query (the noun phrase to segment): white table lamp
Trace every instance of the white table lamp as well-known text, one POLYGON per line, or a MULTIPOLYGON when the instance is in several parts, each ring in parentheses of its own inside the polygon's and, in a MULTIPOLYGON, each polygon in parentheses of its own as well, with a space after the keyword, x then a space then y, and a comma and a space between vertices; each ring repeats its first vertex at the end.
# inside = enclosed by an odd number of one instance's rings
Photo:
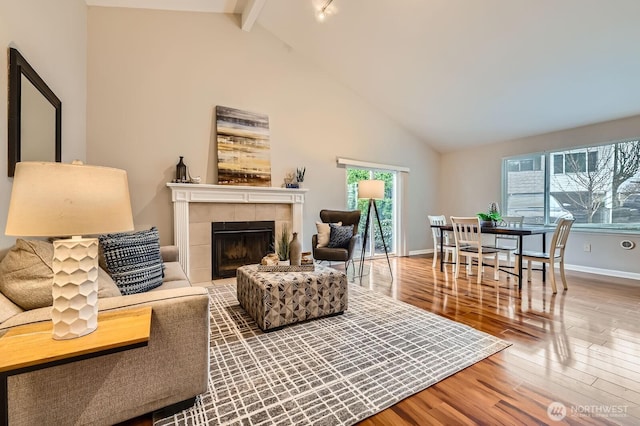
POLYGON ((98 238, 83 238, 82 235, 92 235, 133 230, 133 224, 126 171, 118 169, 85 165, 78 163, 71 164, 40 162, 20 162, 16 166, 5 234, 16 236, 59 237, 72 237, 53 241, 54 255, 52 264, 54 275, 52 291, 53 299, 52 317, 54 339, 70 339, 89 334, 97 328, 98 258, 98 238))

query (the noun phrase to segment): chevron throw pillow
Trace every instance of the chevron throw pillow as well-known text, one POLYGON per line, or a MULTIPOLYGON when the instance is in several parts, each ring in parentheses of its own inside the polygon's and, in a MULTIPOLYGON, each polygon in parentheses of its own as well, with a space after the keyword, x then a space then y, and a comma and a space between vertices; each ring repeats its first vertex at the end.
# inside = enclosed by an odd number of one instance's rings
POLYGON ((353 235, 353 225, 339 226, 334 224, 330 224, 330 236, 328 246, 330 248, 348 248, 351 239, 353 235))
POLYGON ((106 268, 123 295, 145 292, 161 285, 163 276, 163 266, 160 251, 158 228, 153 227, 149 230, 129 233, 119 233, 107 234, 99 236, 100 247, 103 254, 106 268))

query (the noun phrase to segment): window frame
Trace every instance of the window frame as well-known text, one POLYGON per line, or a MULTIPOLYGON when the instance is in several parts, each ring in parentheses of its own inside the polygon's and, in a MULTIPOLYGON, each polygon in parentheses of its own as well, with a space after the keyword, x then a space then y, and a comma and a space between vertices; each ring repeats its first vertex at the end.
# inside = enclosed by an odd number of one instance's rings
POLYGON ((564 174, 574 173, 572 174, 581 173, 587 173, 587 152, 570 152, 563 154, 564 160, 564 174), (572 158, 574 160, 567 161, 572 158))

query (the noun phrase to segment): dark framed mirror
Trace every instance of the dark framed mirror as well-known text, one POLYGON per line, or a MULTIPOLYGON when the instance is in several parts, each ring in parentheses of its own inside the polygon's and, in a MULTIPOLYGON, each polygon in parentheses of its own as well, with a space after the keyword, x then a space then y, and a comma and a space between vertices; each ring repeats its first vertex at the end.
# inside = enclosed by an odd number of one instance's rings
POLYGON ((9 78, 8 101, 8 176, 13 177, 16 163, 22 161, 49 161, 61 162, 61 101, 17 50, 9 47, 9 78))

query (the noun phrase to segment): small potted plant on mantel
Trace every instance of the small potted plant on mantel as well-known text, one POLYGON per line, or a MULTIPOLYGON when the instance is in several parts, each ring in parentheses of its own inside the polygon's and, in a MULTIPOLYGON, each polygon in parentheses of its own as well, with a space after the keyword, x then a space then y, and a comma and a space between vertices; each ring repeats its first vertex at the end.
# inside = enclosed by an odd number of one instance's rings
POLYGON ((481 226, 486 227, 492 227, 498 225, 496 224, 502 220, 502 218, 498 208, 497 203, 494 202, 490 203, 488 212, 482 212, 477 214, 481 222, 481 226))
POLYGON ((306 167, 301 167, 303 168, 297 168, 296 171, 296 180, 299 185, 299 187, 302 187, 302 185, 301 185, 304 181, 304 179, 306 171, 306 167))

